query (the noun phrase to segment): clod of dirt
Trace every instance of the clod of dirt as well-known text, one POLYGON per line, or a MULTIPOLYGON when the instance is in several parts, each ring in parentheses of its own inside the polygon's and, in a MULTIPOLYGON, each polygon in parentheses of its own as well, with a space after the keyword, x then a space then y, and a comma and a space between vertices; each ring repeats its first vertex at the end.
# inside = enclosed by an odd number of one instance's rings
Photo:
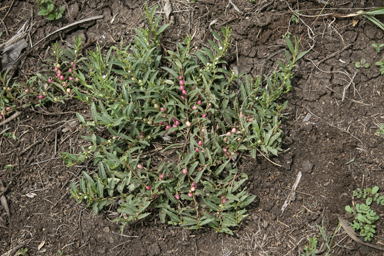
POLYGON ((150 245, 147 250, 148 256, 151 256, 160 255, 161 251, 158 244, 157 243, 153 243, 155 244, 150 245))
POLYGON ((312 163, 308 161, 304 161, 302 165, 302 172, 304 173, 308 173, 308 174, 312 173, 313 165, 312 163))

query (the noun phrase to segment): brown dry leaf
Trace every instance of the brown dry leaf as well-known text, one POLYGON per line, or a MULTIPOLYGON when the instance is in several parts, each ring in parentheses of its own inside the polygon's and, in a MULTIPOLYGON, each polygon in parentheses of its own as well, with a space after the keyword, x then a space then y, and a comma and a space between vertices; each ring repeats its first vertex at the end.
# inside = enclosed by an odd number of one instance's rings
POLYGON ((45 241, 42 241, 37 248, 39 250, 45 245, 45 241))
POLYGON ((166 15, 166 20, 169 21, 170 14, 172 13, 172 7, 170 1, 171 0, 167 0, 164 2, 166 2, 164 7, 165 17, 166 15))
POLYGON ((352 23, 352 25, 353 27, 357 25, 359 21, 360 20, 354 20, 353 18, 352 23))

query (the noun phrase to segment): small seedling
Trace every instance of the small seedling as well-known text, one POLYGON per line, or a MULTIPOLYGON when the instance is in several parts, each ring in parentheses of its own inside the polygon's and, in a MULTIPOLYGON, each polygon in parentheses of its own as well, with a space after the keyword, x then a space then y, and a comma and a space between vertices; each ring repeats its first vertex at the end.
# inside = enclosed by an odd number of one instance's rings
POLYGON ((372 46, 372 48, 373 46, 378 54, 383 46, 384 48, 384 44, 382 44, 376 43, 378 44, 374 43, 373 42, 372 46))
POLYGON ((381 61, 375 63, 376 65, 380 67, 380 71, 383 76, 384 72, 384 56, 381 61))
POLYGON ((315 256, 316 254, 316 250, 317 244, 318 242, 316 237, 313 237, 309 239, 309 241, 308 245, 305 246, 304 249, 305 254, 301 254, 301 256, 315 256))
POLYGON ((377 131, 375 132, 378 134, 384 136, 384 125, 381 125, 377 131))
POLYGON ((53 0, 36 0, 37 3, 40 8, 40 10, 38 13, 38 15, 42 16, 46 16, 47 20, 56 20, 61 18, 65 10, 65 6, 60 7, 62 8, 57 9, 55 5, 52 1, 53 0))
POLYGON ((361 59, 361 60, 360 62, 356 62, 355 65, 356 68, 360 68, 365 67, 363 68, 367 68, 371 65, 368 63, 367 63, 365 59, 361 59))
POLYGON ((17 253, 16 255, 26 255, 26 252, 29 250, 26 248, 21 248, 17 253))
POLYGON ((3 133, 3 135, 9 138, 14 140, 18 140, 18 137, 13 133, 3 133))
POLYGON ((345 208, 346 211, 354 215, 355 218, 351 226, 355 231, 360 230, 360 236, 365 237, 364 240, 370 242, 374 235, 376 226, 372 224, 374 224, 379 218, 376 212, 370 208, 371 204, 375 201, 379 205, 384 205, 384 196, 382 196, 378 193, 379 187, 375 186, 376 187, 364 189, 362 190, 359 188, 353 192, 353 196, 358 199, 362 198, 366 200, 365 204, 358 204, 354 207, 347 205, 345 208))

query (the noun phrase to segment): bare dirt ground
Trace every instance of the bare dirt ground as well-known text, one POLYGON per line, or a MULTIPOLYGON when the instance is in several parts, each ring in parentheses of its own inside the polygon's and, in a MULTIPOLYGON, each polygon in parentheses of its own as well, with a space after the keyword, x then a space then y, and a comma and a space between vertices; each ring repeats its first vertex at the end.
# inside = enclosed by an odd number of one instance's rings
MULTIPOLYGON (((28 248, 27 255, 59 255, 59 250, 66 255, 300 255, 309 238, 318 236, 320 252, 325 246, 316 225, 324 226, 329 237, 335 234, 330 255, 382 255, 380 251, 363 246, 351 240, 338 225, 337 213, 346 217, 344 207, 352 202, 352 190, 376 185, 384 189, 383 161, 384 157, 383 145, 384 139, 375 133, 384 121, 383 77, 374 63, 383 57, 370 44, 384 41, 384 32, 363 17, 340 19, 317 14, 338 13, 346 14, 365 8, 381 7, 383 1, 341 1, 331 0, 324 10, 321 1, 278 1, 256 0, 253 4, 247 0, 217 0, 180 1, 172 1, 173 10, 172 17, 174 23, 168 28, 162 39, 163 46, 170 50, 187 35, 193 36, 193 46, 197 48, 207 45, 211 30, 218 31, 226 24, 233 29, 230 52, 227 61, 241 72, 256 76, 262 72, 267 75, 277 66, 276 60, 284 61, 285 56, 281 50, 287 47, 283 36, 288 32, 300 39, 300 50, 312 49, 297 65, 292 90, 286 97, 289 102, 284 121, 284 152, 270 160, 282 166, 276 166, 261 156, 254 160, 244 156, 240 162, 250 178, 246 185, 250 193, 257 195, 257 201, 249 211, 249 216, 231 236, 216 233, 208 229, 193 231, 157 223, 154 217, 127 227, 123 236, 119 235, 119 225, 110 220, 116 213, 107 208, 95 217, 90 209, 70 198, 69 183, 77 180, 82 170, 92 172, 91 163, 67 168, 60 157, 60 152, 80 149, 86 130, 78 128, 76 112, 89 113, 88 107, 74 100, 58 105, 26 109, 14 120, 0 127, 0 134, 7 130, 20 138, 16 141, 0 135, 0 178, 7 189, 4 193, 10 208, 10 219, 4 209, 0 206, 0 255, 16 255, 21 248, 28 248), (280 211, 289 194, 299 171, 302 175, 295 196, 284 212, 280 211), (305 16, 297 23, 291 20, 292 13, 287 4, 294 10, 300 10, 305 16), (354 64, 364 58, 371 64, 370 68, 357 69, 354 64)), ((3 33, 1 40, 8 40, 28 19, 33 25, 29 40, 34 43, 53 31, 77 20, 103 14, 103 19, 82 24, 52 36, 30 52, 21 63, 15 77, 20 80, 43 70, 42 63, 51 44, 57 40, 62 47, 70 47, 74 37, 80 35, 84 40, 88 50, 92 50, 98 42, 104 49, 119 44, 122 37, 128 42, 133 40, 134 28, 144 25, 140 19, 144 1, 57 0, 57 6, 66 5, 65 17, 57 21, 49 21, 37 15, 38 9, 33 1, 5 0, 0 3, 0 29, 3 33)), ((377 232, 372 244, 383 245, 384 226, 382 217, 377 223, 377 232)), ((160 4, 159 12, 163 9, 164 1, 146 1, 149 6, 160 4)), ((384 207, 376 207, 378 214, 383 215, 384 207)))

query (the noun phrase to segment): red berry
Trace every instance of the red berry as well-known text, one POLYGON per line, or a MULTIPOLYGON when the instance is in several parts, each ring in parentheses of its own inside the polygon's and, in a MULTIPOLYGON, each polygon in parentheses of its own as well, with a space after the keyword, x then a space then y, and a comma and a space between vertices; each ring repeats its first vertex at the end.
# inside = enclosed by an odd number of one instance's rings
POLYGON ((191 185, 192 187, 196 187, 196 182, 193 182, 191 185))
POLYGON ((182 80, 183 78, 183 76, 179 76, 179 80, 182 80))
POLYGON ((38 97, 39 99, 43 99, 44 96, 43 95, 39 95, 38 97))
POLYGON ((223 197, 222 202, 223 204, 228 200, 224 198, 223 197))
POLYGON ((193 197, 193 193, 189 192, 191 193, 188 193, 188 196, 193 197))
POLYGON ((185 83, 183 82, 185 81, 181 80, 179 82, 180 85, 183 85, 185 83))
POLYGON ((180 199, 180 195, 178 194, 176 194, 175 197, 178 201, 180 199))
POLYGON ((144 167, 140 164, 137 165, 138 169, 142 169, 144 167))
POLYGON ((146 190, 151 190, 151 187, 150 186, 146 186, 146 190))
POLYGON ((203 144, 202 141, 199 141, 198 144, 200 146, 203 144))

